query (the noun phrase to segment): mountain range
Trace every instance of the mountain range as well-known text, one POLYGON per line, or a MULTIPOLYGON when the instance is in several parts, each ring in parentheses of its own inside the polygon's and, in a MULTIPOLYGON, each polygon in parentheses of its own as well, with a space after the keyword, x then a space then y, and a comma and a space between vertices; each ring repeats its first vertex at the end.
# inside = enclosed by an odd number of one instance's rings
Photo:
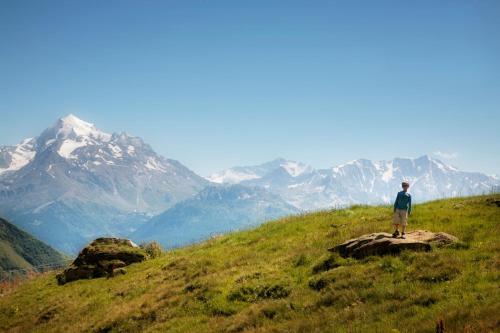
POLYGON ((374 162, 363 158, 326 169, 317 169, 303 163, 280 159, 254 166, 230 168, 204 178, 198 175, 179 162, 159 155, 140 138, 124 133, 107 133, 72 114, 62 118, 35 138, 27 138, 16 146, 0 146, 0 216, 7 218, 14 224, 60 251, 75 255, 90 239, 103 235, 132 237, 138 241, 160 239, 166 247, 178 245, 218 233, 254 225, 268 219, 303 211, 309 211, 360 203, 367 204, 390 203, 400 187, 401 179, 409 180, 412 185, 410 190, 416 202, 451 196, 481 194, 500 184, 499 178, 475 172, 465 172, 425 155, 415 159, 405 158, 374 162))
POLYGON ((365 159, 360 159, 326 169, 316 169, 306 164, 281 159, 255 166, 235 167, 211 175, 206 178, 213 182, 223 184, 239 184, 249 186, 259 186, 281 196, 289 203, 302 210, 313 210, 359 203, 368 204, 390 203, 401 184, 402 179, 411 182, 410 190, 417 203, 439 198, 479 194, 490 192, 492 188, 500 184, 500 179, 477 172, 465 172, 425 155, 418 158, 398 158, 388 161, 379 161, 375 162, 365 159))

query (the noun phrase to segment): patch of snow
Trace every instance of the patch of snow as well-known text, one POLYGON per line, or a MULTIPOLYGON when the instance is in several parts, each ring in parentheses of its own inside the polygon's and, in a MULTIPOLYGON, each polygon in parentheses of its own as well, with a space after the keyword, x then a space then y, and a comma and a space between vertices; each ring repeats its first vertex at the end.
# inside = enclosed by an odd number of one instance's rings
POLYGON ((244 193, 238 196, 238 200, 244 200, 248 199, 252 197, 251 195, 247 193, 244 193))
POLYGON ((36 150, 34 148, 34 138, 27 138, 17 145, 14 150, 11 154, 11 160, 9 166, 6 168, 0 168, 0 174, 9 171, 15 171, 20 169, 32 161, 36 154, 36 150))
POLYGON ((75 141, 70 139, 65 139, 58 150, 58 154, 62 157, 68 159, 75 159, 78 157, 72 154, 75 149, 86 146, 88 144, 86 140, 79 141, 75 141))
POLYGON ((445 171, 446 171, 446 170, 445 166, 441 163, 437 161, 434 161, 434 162, 440 170, 445 171))
POLYGON ((314 188, 314 192, 323 192, 325 190, 325 186, 318 186, 314 188))
POLYGON ((437 167, 444 172, 453 171, 458 171, 458 169, 450 165, 444 163, 438 160, 432 160, 437 167))
POLYGON ((34 219, 32 223, 31 224, 31 225, 36 226, 38 226, 42 224, 43 222, 43 221, 36 219, 34 219))
POLYGON ((357 160, 351 160, 349 162, 332 167, 331 170, 335 173, 343 173, 346 166, 354 165, 358 165, 361 163, 357 160))
POLYGON ((111 149, 113 157, 117 158, 121 158, 122 156, 122 151, 120 147, 116 145, 112 144, 108 144, 108 147, 111 149))
POLYGON ((289 185, 286 187, 290 189, 299 187, 305 184, 306 183, 299 183, 295 184, 289 185))
POLYGON ((145 165, 145 167, 151 170, 157 171, 165 173, 167 170, 159 163, 158 163, 156 159, 152 157, 149 157, 146 162, 145 165))
POLYGON ((46 147, 49 146, 57 140, 54 139, 50 139, 46 141, 45 144, 46 147))
POLYGON ((387 168, 386 170, 382 175, 382 180, 385 182, 389 182, 392 178, 393 180, 393 172, 394 170, 392 161, 387 164, 387 168))
POLYGON ((287 161, 283 163, 280 166, 286 170, 288 174, 289 174, 293 177, 296 177, 311 171, 311 167, 307 165, 300 163, 292 161, 287 161))
POLYGON ((246 180, 257 179, 261 177, 253 173, 249 173, 236 171, 232 169, 228 169, 219 173, 215 173, 205 178, 212 182, 221 184, 223 183, 236 184, 246 180))
POLYGON ((43 204, 37 207, 33 210, 33 213, 38 213, 44 208, 49 206, 54 203, 54 201, 50 201, 48 202, 43 204))
POLYGON ((115 165, 115 163, 113 161, 104 159, 104 158, 101 159, 108 165, 115 165))
POLYGON ((131 145, 130 144, 127 148, 127 151, 128 155, 134 155, 135 153, 135 147, 131 145))

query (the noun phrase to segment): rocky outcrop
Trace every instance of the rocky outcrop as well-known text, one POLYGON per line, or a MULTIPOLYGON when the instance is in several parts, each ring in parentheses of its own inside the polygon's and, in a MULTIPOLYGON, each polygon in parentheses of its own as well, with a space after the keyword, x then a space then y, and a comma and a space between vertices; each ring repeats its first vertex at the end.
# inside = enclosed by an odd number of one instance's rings
POLYGON ((490 205, 498 207, 500 207, 500 199, 492 198, 490 198, 486 200, 487 204, 490 205))
POLYGON ((364 235, 354 239, 349 240, 328 250, 332 252, 339 252, 342 257, 351 257, 359 259, 372 255, 398 254, 403 250, 426 251, 431 251, 431 245, 442 246, 458 242, 456 237, 446 233, 441 232, 435 233, 424 230, 417 230, 406 233, 406 239, 398 238, 393 238, 391 234, 382 232, 364 235))
POLYGON ((131 241, 127 239, 111 238, 98 238, 83 249, 71 265, 61 273, 57 275, 58 284, 64 284, 75 280, 102 277, 106 276, 111 277, 120 274, 125 274, 126 270, 122 267, 145 260, 147 256, 146 252, 131 241))

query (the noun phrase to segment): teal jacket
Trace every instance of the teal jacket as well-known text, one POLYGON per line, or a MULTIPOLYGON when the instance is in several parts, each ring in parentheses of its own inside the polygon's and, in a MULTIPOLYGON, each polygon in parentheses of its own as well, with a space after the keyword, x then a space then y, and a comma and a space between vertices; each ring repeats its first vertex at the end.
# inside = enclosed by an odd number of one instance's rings
POLYGON ((409 214, 410 214, 412 210, 411 203, 411 197, 410 193, 404 191, 400 191, 397 195, 394 205, 394 211, 396 211, 396 209, 407 210, 409 214))

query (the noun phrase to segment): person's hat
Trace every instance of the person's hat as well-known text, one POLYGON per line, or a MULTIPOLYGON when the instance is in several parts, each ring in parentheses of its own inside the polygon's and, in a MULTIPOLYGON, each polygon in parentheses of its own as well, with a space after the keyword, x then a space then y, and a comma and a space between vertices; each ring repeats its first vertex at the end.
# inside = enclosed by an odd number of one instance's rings
POLYGON ((403 181, 402 184, 402 186, 409 186, 410 185, 408 181, 403 181))

